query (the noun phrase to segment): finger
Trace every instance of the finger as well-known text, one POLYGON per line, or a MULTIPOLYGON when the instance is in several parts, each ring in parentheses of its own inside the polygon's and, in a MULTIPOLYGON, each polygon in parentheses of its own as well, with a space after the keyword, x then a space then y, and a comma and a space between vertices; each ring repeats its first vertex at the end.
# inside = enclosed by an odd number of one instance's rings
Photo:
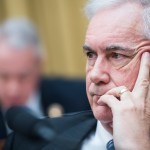
POLYGON ((115 97, 120 98, 120 94, 119 94, 121 90, 127 88, 124 86, 119 86, 121 87, 116 87, 110 90, 105 94, 109 95, 113 95, 115 97))
POLYGON ((130 97, 131 93, 125 86, 119 86, 121 87, 117 87, 110 90, 105 94, 110 95, 112 95, 120 100, 124 100, 130 97), (123 93, 120 91, 124 90, 124 92, 123 93))
POLYGON ((116 98, 112 95, 103 95, 103 97, 102 95, 98 101, 98 104, 103 103, 107 105, 109 106, 107 107, 109 107, 113 110, 111 111, 115 110, 119 103, 118 99, 116 98))
POLYGON ((146 52, 142 55, 140 68, 137 80, 135 86, 133 90, 133 92, 141 97, 145 97, 147 95, 149 84, 150 68, 150 54, 147 52, 146 52))
POLYGON ((150 105, 150 84, 148 88, 148 92, 147 96, 146 101, 148 101, 150 105))

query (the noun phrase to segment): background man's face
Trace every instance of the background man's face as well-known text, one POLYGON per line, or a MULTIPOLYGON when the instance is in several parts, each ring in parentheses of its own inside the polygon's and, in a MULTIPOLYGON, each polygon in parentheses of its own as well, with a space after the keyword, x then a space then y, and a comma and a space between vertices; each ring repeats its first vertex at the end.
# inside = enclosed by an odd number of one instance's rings
POLYGON ((0 43, 0 98, 1 104, 5 107, 9 107, 15 105, 23 105, 34 90, 35 90, 38 78, 39 78, 39 63, 35 55, 32 51, 28 50, 24 50, 20 51, 13 48, 9 45, 5 43, 0 43))
POLYGON ((90 23, 87 31, 84 49, 87 56, 87 60, 86 73, 87 73, 86 80, 86 88, 89 101, 95 117, 103 123, 107 124, 112 122, 112 115, 111 111, 107 106, 102 103, 98 106, 97 102, 101 95, 105 94, 109 90, 115 87, 124 85, 125 86, 132 90, 136 80, 138 73, 140 64, 140 60, 142 53, 146 51, 150 51, 150 45, 149 47, 150 42, 143 38, 145 37, 139 34, 143 32, 137 32, 141 25, 139 20, 141 20, 141 8, 134 4, 127 4, 114 9, 99 11, 93 18, 90 23))

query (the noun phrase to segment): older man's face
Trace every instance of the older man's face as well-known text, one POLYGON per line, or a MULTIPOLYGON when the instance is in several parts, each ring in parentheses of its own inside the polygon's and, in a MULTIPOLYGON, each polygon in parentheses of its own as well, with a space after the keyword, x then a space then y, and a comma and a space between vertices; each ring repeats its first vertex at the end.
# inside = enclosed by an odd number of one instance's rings
POLYGON ((36 88, 36 86, 39 76, 40 69, 39 68, 39 62, 36 57, 32 50, 28 50, 28 48, 25 50, 20 51, 16 49, 11 47, 9 44, 5 43, 0 43, 0 101, 4 108, 5 107, 9 107, 15 105, 24 105, 33 92, 35 92, 36 88))
POLYGON ((141 34, 139 34, 143 32, 137 31, 143 25, 140 23, 141 17, 140 12, 142 11, 140 7, 134 4, 127 4, 118 8, 108 10, 104 10, 97 13, 90 22, 87 32, 86 37, 85 43, 84 50, 87 56, 87 60, 86 73, 87 73, 86 80, 87 85, 86 86, 87 93, 90 104, 96 118, 102 122, 108 124, 112 122, 112 115, 111 111, 107 106, 102 103, 98 106, 97 102, 101 95, 105 94, 109 90, 115 87, 124 85, 125 86, 132 90, 135 83, 137 77, 140 64, 140 60, 142 53, 146 51, 150 51, 150 42, 144 38, 141 34))

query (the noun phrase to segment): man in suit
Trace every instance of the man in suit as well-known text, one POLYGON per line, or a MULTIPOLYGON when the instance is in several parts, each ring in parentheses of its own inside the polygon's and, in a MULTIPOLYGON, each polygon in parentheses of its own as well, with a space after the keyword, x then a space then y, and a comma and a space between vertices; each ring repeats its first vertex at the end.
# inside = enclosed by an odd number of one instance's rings
POLYGON ((36 139, 16 132, 11 135, 6 146, 6 150, 19 150, 23 149, 42 150, 108 150, 134 150, 150 150, 150 69, 150 21, 150 2, 146 0, 100 0, 89 0, 86 10, 90 22, 87 31, 85 41, 83 48, 87 57, 86 72, 86 86, 87 94, 92 110, 52 119, 47 118, 42 120, 43 123, 49 122, 52 125, 48 127, 52 129, 56 132, 55 138, 48 141, 36 139))
POLYGON ((89 105, 87 101, 86 93, 85 88, 85 82, 81 80, 77 79, 72 80, 60 78, 47 78, 41 77, 41 67, 43 59, 42 53, 42 49, 40 41, 35 28, 29 21, 21 19, 10 19, 3 23, 0 29, 0 102, 1 106, 0 111, 0 139, 5 138, 9 132, 9 128, 5 129, 5 122, 4 118, 6 110, 12 106, 21 105, 29 107, 39 117, 50 115, 61 115, 63 113, 73 112, 78 111, 90 109, 89 105), (78 104, 79 100, 81 102, 79 106, 78 104), (53 111, 58 113, 53 114, 53 111), (73 93, 76 95, 72 97, 73 93))

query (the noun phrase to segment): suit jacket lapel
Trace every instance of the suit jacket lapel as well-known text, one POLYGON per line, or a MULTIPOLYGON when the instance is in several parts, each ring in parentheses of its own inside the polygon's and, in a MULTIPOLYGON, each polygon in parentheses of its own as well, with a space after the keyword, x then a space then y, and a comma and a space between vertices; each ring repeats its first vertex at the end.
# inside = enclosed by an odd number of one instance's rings
POLYGON ((0 139, 2 139, 6 138, 6 129, 4 121, 3 115, 1 111, 1 108, 0 111, 0 139))

